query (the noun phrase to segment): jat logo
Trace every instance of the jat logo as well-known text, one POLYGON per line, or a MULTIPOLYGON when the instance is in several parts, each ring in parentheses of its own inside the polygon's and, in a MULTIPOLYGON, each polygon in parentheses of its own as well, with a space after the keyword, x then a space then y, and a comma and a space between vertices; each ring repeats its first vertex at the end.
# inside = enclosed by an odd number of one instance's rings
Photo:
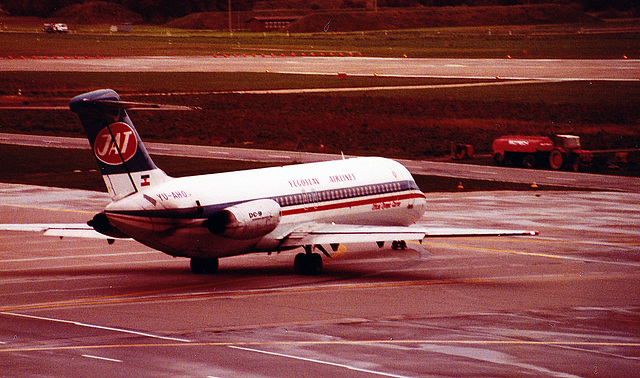
POLYGON ((123 122, 116 122, 101 130, 98 134, 94 143, 94 153, 99 160, 110 165, 120 165, 132 158, 135 154, 137 150, 137 141, 134 132, 130 126, 123 122))

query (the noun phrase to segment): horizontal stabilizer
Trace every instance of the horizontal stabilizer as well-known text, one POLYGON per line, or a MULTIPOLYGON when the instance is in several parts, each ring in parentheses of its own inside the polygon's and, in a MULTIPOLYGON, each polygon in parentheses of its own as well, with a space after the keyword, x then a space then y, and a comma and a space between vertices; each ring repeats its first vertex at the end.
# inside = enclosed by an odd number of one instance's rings
POLYGON ((87 238, 107 240, 116 238, 111 236, 107 236, 96 231, 85 223, 72 223, 70 224, 0 224, 0 230, 5 231, 15 231, 38 232, 42 233, 47 236, 69 237, 82 238, 87 238))
POLYGON ((101 99, 90 99, 84 98, 80 100, 83 103, 89 103, 103 105, 115 108, 127 109, 135 107, 138 108, 159 108, 161 105, 155 104, 132 102, 115 100, 101 99))
POLYGON ((144 110, 146 109, 165 110, 201 110, 202 108, 194 106, 176 105, 160 104, 156 104, 140 102, 136 102, 104 99, 91 99, 83 98, 80 103, 87 104, 91 104, 95 106, 100 106, 104 108, 119 109, 144 110))

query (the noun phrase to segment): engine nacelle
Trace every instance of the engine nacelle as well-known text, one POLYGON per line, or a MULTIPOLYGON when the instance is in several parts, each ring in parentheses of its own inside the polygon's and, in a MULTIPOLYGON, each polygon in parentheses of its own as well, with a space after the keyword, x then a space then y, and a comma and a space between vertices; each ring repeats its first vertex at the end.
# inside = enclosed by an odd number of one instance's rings
POLYGON ((281 214, 281 206, 276 202, 269 199, 264 199, 239 204, 226 208, 211 215, 203 224, 211 232, 218 235, 234 239, 251 239, 266 235, 275 229, 280 222, 281 214))

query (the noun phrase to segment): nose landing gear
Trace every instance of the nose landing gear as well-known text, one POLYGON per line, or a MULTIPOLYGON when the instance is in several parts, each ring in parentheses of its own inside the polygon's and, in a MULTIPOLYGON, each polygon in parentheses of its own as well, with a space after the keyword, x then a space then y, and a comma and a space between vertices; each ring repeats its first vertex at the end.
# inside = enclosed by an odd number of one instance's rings
POLYGON ((212 274, 217 272, 219 263, 217 258, 208 259, 206 258, 191 258, 190 263, 190 267, 192 272, 196 274, 212 274))
POLYGON ((403 241, 393 241, 392 244, 392 249, 395 250, 405 250, 407 247, 406 241, 402 240, 403 241))

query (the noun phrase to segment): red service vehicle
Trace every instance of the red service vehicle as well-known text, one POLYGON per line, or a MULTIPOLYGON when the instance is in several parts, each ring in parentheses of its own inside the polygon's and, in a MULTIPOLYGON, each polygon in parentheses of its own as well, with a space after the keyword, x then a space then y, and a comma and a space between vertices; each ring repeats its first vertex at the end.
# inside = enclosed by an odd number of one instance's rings
POLYGON ((508 164, 519 165, 529 168, 540 166, 548 166, 555 170, 563 168, 577 171, 581 167, 587 167, 591 165, 593 155, 590 151, 582 150, 580 143, 580 137, 572 135, 558 135, 552 138, 544 136, 517 136, 503 136, 493 141, 492 148, 492 153, 494 161, 497 165, 506 165, 508 164))

